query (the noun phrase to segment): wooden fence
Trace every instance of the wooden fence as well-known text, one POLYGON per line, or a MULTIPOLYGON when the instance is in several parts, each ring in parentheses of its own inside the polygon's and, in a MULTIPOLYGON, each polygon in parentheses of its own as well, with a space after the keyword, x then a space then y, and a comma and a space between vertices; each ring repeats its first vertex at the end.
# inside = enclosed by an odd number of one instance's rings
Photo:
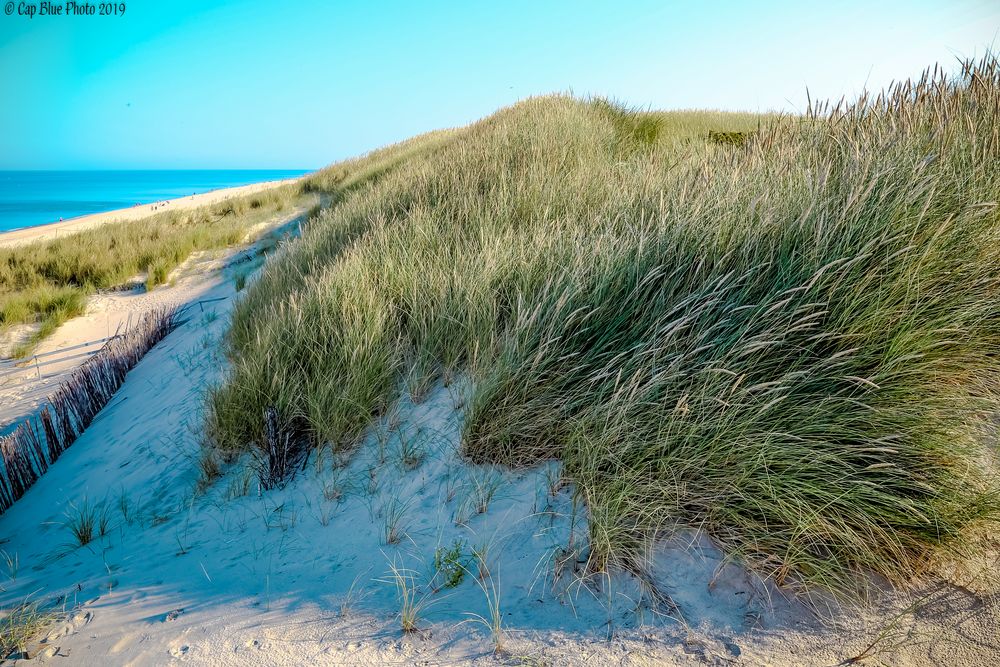
POLYGON ((122 384, 127 374, 147 352, 177 325, 177 309, 166 308, 147 313, 123 333, 109 338, 105 344, 70 375, 48 399, 38 414, 27 417, 8 435, 0 436, 0 514, 16 502, 83 432, 122 384))

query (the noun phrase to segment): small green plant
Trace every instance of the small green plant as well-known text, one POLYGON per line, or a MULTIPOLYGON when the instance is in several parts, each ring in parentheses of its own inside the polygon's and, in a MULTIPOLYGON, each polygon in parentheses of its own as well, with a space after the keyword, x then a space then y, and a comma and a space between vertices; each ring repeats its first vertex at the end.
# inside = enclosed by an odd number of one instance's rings
POLYGON ((395 586, 397 601, 399 608, 399 617, 401 628, 404 633, 412 633, 418 631, 418 624, 423 612, 428 605, 428 593, 421 593, 417 579, 418 573, 414 570, 398 566, 395 560, 389 563, 390 573, 388 578, 380 580, 395 586))
POLYGON ((423 448, 418 442, 417 438, 407 438, 400 432, 400 462, 403 468, 407 470, 411 470, 417 468, 426 456, 426 453, 423 448))
POLYGON ((198 460, 199 477, 197 483, 197 489, 199 493, 202 493, 210 487, 222 474, 222 465, 218 454, 211 447, 203 447, 198 460))
POLYGON ((505 631, 501 606, 499 577, 491 576, 484 560, 480 559, 479 566, 486 574, 477 578, 476 582, 483 594, 487 605, 487 615, 470 612, 466 612, 467 622, 473 622, 484 626, 489 632, 493 642, 495 654, 499 655, 505 652, 504 644, 505 640, 505 631))
POLYGON ((85 498, 80 505, 70 503, 70 507, 66 511, 67 520, 64 525, 70 530, 77 545, 84 546, 91 542, 102 528, 107 531, 106 513, 100 511, 96 505, 93 505, 85 498))
POLYGON ((226 498, 230 500, 249 495, 252 479, 255 476, 252 470, 246 468, 232 478, 226 492, 226 498))
POLYGON ((440 576, 443 588, 454 588, 461 583, 465 575, 467 558, 464 552, 466 544, 457 538, 450 547, 437 546, 434 555, 434 567, 436 576, 440 576))
POLYGON ((131 526, 137 519, 137 511, 130 500, 124 490, 119 494, 117 503, 119 512, 125 525, 131 526))
POLYGON ((503 477, 494 470, 487 470, 480 473, 473 473, 470 480, 463 485, 464 496, 453 514, 454 524, 459 525, 465 525, 474 516, 486 513, 503 481, 503 477))
POLYGON ((476 513, 483 514, 487 512, 488 508, 494 497, 502 482, 502 476, 496 473, 491 471, 479 476, 474 476, 473 480, 472 499, 476 513))
POLYGON ((4 550, 0 550, 0 556, 5 567, 7 576, 12 581, 16 581, 19 571, 19 559, 17 553, 11 554, 4 550))
POLYGON ((234 279, 235 288, 237 292, 241 292, 245 288, 247 281, 247 275, 241 272, 237 273, 234 279))
POLYGON ((103 538, 107 537, 111 529, 111 516, 107 506, 103 504, 97 514, 97 520, 96 524, 98 537, 103 538))
POLYGON ((381 508, 380 513, 383 519, 382 542, 385 545, 394 545, 399 543, 405 533, 403 523, 407 508, 407 504, 401 502, 397 499, 393 498, 381 508))

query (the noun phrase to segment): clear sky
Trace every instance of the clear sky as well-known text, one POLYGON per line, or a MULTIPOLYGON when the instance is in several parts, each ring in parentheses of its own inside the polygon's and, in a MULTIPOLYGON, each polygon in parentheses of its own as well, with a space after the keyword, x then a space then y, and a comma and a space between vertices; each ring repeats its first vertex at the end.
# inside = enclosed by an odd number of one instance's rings
POLYGON ((953 65, 956 56, 975 56, 1000 46, 1000 0, 798 0, 762 2, 710 0, 621 2, 551 1, 366 2, 229 0, 126 0, 125 16, 20 16, 0 14, 0 169, 259 168, 315 168, 430 129, 464 124, 524 97, 558 91, 607 95, 644 108, 803 109, 807 85, 814 98, 849 96, 915 74, 936 60, 953 65))

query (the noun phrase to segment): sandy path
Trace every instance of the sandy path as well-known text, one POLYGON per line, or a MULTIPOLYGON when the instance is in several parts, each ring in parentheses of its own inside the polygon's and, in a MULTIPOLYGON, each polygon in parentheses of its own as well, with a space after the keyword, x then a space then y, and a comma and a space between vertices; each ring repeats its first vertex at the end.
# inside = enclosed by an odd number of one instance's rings
POLYGON ((81 216, 63 221, 6 232, 0 232, 0 247, 10 247, 24 244, 43 239, 56 238, 116 221, 132 221, 170 210, 184 210, 218 202, 228 198, 250 194, 299 181, 300 177, 220 189, 200 194, 167 200, 151 205, 142 205, 105 212, 81 216))
MULTIPOLYGON (((12 359, 0 359, 0 434, 11 424, 36 410, 70 373, 82 364, 112 336, 146 313, 159 308, 187 306, 194 314, 202 311, 199 301, 210 297, 209 292, 225 279, 226 268, 243 257, 254 257, 258 242, 220 250, 198 253, 190 258, 172 273, 168 284, 147 292, 141 285, 132 290, 96 294, 89 298, 86 313, 65 323, 51 336, 41 341, 29 363, 19 365, 12 359)), ((250 236, 264 238, 300 220, 305 209, 294 209, 254 229, 250 236)))

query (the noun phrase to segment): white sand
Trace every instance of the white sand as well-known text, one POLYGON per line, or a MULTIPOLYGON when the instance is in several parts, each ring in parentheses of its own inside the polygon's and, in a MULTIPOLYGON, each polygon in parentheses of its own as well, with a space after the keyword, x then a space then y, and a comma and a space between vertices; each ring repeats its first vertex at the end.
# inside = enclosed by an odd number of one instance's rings
POLYGON ((161 201, 155 204, 146 204, 71 218, 63 221, 0 233, 0 247, 10 247, 44 239, 57 238, 112 222, 141 220, 151 215, 171 210, 184 210, 215 203, 233 197, 241 196, 296 182, 303 177, 293 178, 219 189, 199 194, 161 201))
MULTIPOLYGON (((468 664, 623 665, 834 665, 861 652, 878 637, 870 664, 1000 665, 997 633, 1000 605, 995 591, 936 584, 925 591, 891 595, 879 607, 836 613, 826 627, 804 606, 725 560, 705 535, 687 530, 662 543, 651 557, 653 582, 676 606, 652 599, 630 574, 586 577, 572 548, 586 544, 586 512, 573 506, 571 486, 548 490, 559 470, 554 463, 522 472, 468 464, 457 454, 466 389, 461 380, 436 387, 417 404, 405 395, 372 428, 351 458, 315 457, 285 488, 261 493, 241 465, 234 465, 202 495, 195 492, 204 392, 226 367, 219 343, 236 296, 230 270, 206 273, 176 293, 187 299, 222 299, 188 311, 190 318, 144 358, 87 431, 21 500, 0 518, 0 549, 20 562, 14 579, 0 559, 0 608, 28 599, 57 604, 67 612, 29 652, 29 664, 100 665, 464 665, 468 664), (464 552, 485 544, 488 575, 480 582, 475 563, 457 588, 442 588, 433 571, 433 552, 458 540, 464 552), (76 546, 65 523, 86 504, 106 508, 111 530, 85 547, 76 546), (391 566, 406 569, 423 605, 416 634, 400 633, 398 597, 391 566), (498 595, 508 657, 495 657, 489 631, 471 615, 489 616, 489 600, 498 595), (406 441, 424 454, 417 465, 404 465, 400 451, 406 441), (398 512, 400 542, 385 544, 387 519, 398 512), (489 489, 495 491, 482 514, 476 507, 489 489)), ((107 328, 98 312, 82 330, 84 340, 107 328)))

